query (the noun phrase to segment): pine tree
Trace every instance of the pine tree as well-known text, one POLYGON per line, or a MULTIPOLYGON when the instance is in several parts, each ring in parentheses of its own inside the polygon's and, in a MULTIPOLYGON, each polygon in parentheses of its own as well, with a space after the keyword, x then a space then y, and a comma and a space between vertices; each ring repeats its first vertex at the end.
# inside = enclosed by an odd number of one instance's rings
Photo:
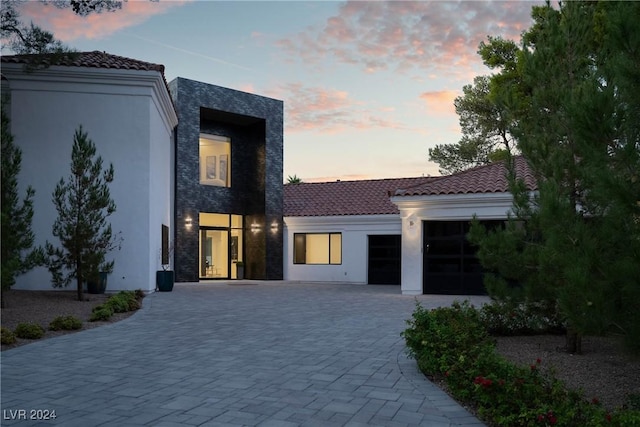
POLYGON ((624 333, 630 346, 640 351, 640 243, 640 181, 637 174, 640 169, 640 115, 638 43, 640 35, 632 17, 638 15, 638 5, 630 3, 594 3, 568 2, 558 10, 549 7, 533 7, 536 24, 524 37, 518 68, 522 79, 516 92, 523 98, 512 111, 516 119, 511 129, 523 154, 538 178, 538 195, 533 201, 513 177, 514 209, 519 219, 527 221, 515 228, 513 220, 505 232, 489 233, 475 227, 469 238, 480 244, 480 259, 499 276, 488 282, 491 291, 514 295, 505 284, 513 279, 524 285, 517 293, 523 298, 555 300, 567 323, 567 350, 573 352, 580 352, 580 337, 585 334, 601 334, 615 327, 624 333), (519 263, 522 269, 512 268, 519 263))
POLYGON ((479 76, 474 79, 474 84, 463 86, 464 95, 456 98, 454 102, 463 135, 459 142, 452 144, 440 144, 429 150, 429 159, 439 165, 440 174, 453 174, 474 167, 490 163, 497 160, 503 160, 507 154, 515 153, 515 145, 512 138, 507 129, 508 123, 505 116, 506 110, 491 97, 491 78, 487 76, 479 76))
POLYGON ((66 181, 61 178, 53 193, 53 199, 58 215, 53 227, 53 233, 60 241, 61 247, 55 247, 48 241, 46 245, 48 270, 52 273, 54 287, 67 286, 75 277, 77 286, 77 298, 82 301, 83 283, 89 279, 96 279, 99 272, 111 272, 115 261, 106 261, 106 254, 111 250, 120 247, 121 239, 113 235, 111 225, 107 221, 107 217, 114 213, 116 209, 115 203, 111 198, 108 184, 112 182, 114 177, 113 164, 103 171, 103 162, 101 157, 96 155, 96 147, 81 127, 75 133, 72 151, 71 174, 66 181))
MULTIPOLYGON (((13 144, 13 136, 10 132, 10 122, 3 108, 1 114, 1 133, 2 155, 1 184, 2 188, 1 209, 1 286, 2 292, 10 289, 15 283, 16 276, 25 272, 42 262, 42 251, 33 248, 34 234, 31 227, 33 214, 33 198, 35 191, 31 186, 27 187, 25 198, 19 201, 18 178, 21 168, 21 150, 13 144)), ((3 308, 6 299, 1 298, 3 308)))

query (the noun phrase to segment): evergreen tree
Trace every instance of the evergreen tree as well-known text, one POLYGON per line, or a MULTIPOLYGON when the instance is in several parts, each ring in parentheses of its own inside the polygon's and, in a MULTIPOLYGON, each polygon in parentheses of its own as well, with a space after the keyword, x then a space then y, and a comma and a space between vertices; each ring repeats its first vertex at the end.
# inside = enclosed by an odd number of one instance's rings
POLYGON ((52 274, 54 287, 66 286, 76 278, 78 300, 82 300, 83 284, 87 279, 97 279, 98 272, 111 272, 115 261, 105 261, 106 255, 110 250, 120 247, 121 240, 113 235, 110 223, 106 222, 108 217, 116 211, 116 204, 111 198, 108 184, 112 182, 114 177, 113 164, 103 171, 103 162, 101 157, 96 155, 96 147, 81 127, 75 133, 72 151, 71 174, 66 181, 61 178, 53 193, 53 199, 58 215, 53 227, 53 233, 60 241, 62 247, 55 247, 47 241, 46 247, 48 268, 52 274))
POLYGON ((640 10, 635 3, 596 3, 568 2, 557 11, 549 6, 532 8, 536 24, 523 37, 523 47, 518 57, 519 82, 504 91, 522 98, 509 106, 515 119, 509 131, 517 138, 520 149, 538 178, 538 196, 532 200, 513 176, 514 212, 524 223, 512 221, 504 232, 489 233, 475 226, 469 238, 480 245, 479 255, 483 263, 498 275, 487 282, 490 291, 499 294, 556 301, 568 325, 567 350, 580 352, 580 337, 584 334, 603 333, 613 327, 624 332, 630 347, 640 347, 640 237, 639 229, 640 169, 640 98, 638 94, 640 33, 634 19, 640 10), (524 287, 514 294, 507 285, 510 279, 520 281, 524 287))
MULTIPOLYGON (((33 248, 34 234, 31 228, 33 213, 33 197, 35 192, 31 186, 27 187, 25 198, 19 201, 18 178, 21 168, 21 150, 14 145, 9 122, 5 109, 1 109, 1 138, 2 150, 1 155, 2 165, 0 182, 2 187, 1 206, 1 288, 3 292, 11 288, 15 283, 16 276, 25 272, 42 262, 42 251, 33 248)), ((3 308, 5 299, 1 298, 3 308)))
POLYGON ((498 160, 502 160, 509 153, 514 153, 513 140, 507 130, 507 124, 505 120, 505 110, 492 99, 490 91, 491 78, 487 76, 479 76, 474 79, 474 84, 463 86, 464 95, 456 98, 454 102, 456 113, 460 116, 459 120, 463 135, 459 143, 438 145, 428 151, 430 160, 438 164, 441 174, 451 174, 498 160))

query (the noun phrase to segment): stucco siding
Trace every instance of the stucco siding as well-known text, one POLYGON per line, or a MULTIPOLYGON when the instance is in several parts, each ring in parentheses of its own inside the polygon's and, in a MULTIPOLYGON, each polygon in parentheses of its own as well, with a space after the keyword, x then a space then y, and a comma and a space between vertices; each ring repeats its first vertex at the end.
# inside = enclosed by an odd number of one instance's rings
MULTIPOLYGON (((51 232, 57 213, 51 199, 56 183, 70 174, 71 152, 75 130, 81 125, 95 144, 106 168, 113 162, 115 178, 109 189, 118 209, 109 219, 114 233, 120 233, 123 238, 122 249, 108 254, 108 259, 115 259, 115 267, 108 280, 108 290, 139 289, 150 290, 156 288, 151 272, 157 268, 152 262, 155 257, 153 247, 159 244, 149 238, 153 223, 157 224, 156 236, 160 234, 160 222, 170 217, 169 161, 170 135, 167 125, 172 120, 162 117, 162 109, 154 104, 154 90, 147 72, 139 83, 140 73, 125 74, 133 79, 124 84, 122 79, 109 80, 113 75, 99 70, 97 80, 94 71, 70 72, 68 76, 61 70, 52 70, 53 79, 47 70, 30 75, 20 74, 18 69, 9 74, 4 68, 2 73, 10 76, 12 129, 17 145, 22 149, 22 172, 19 179, 21 186, 31 185, 35 188, 33 228, 36 236, 36 245, 43 245, 47 240, 56 245, 60 244, 51 232)), ((18 278, 15 289, 51 289, 50 273, 42 266, 18 278)), ((161 80, 160 74, 155 73, 155 80, 161 80)))
POLYGON ((284 267, 285 271, 284 276, 285 280, 323 282, 367 283, 368 255, 368 235, 376 235, 401 234, 401 223, 398 215, 372 215, 368 216, 339 216, 317 217, 285 217, 284 267), (295 233, 342 233, 342 263, 338 265, 327 265, 293 264, 293 237, 295 233))

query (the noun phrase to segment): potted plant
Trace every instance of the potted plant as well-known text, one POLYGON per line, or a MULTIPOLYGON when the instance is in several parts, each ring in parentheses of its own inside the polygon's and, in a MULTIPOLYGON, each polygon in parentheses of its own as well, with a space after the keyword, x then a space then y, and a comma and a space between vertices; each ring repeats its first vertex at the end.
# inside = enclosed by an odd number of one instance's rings
POLYGON ((170 263, 174 248, 174 243, 168 239, 168 227, 163 224, 162 229, 163 236, 162 241, 162 247, 160 250, 160 262, 162 270, 158 270, 156 273, 156 289, 161 292, 168 292, 172 291, 174 284, 174 271, 170 269, 170 263))
POLYGON ((91 274, 87 279, 87 292, 90 294, 101 294, 105 293, 107 285, 107 279, 109 272, 107 271, 98 271, 91 274))
POLYGON ((245 270, 244 262, 242 261, 238 261, 236 262, 237 274, 237 279, 241 280, 244 279, 244 268, 245 270))

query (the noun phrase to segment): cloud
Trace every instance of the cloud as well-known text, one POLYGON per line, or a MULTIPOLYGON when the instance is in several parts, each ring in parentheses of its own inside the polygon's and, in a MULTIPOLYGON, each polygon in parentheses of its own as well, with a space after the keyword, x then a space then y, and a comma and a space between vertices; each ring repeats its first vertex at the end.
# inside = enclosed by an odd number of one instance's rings
POLYGON ((429 114, 443 114, 450 115, 455 113, 454 99, 461 94, 457 91, 443 90, 441 91, 431 91, 420 94, 419 98, 424 101, 428 110, 429 114))
POLYGON ((106 37, 120 30, 140 24, 155 15, 167 13, 170 9, 184 5, 189 0, 180 0, 153 2, 146 0, 131 0, 122 3, 122 9, 112 12, 95 13, 85 17, 78 16, 69 8, 60 9, 52 5, 34 1, 23 3, 20 8, 21 15, 25 21, 30 21, 46 30, 53 32, 56 37, 64 42, 69 42, 80 38, 97 39, 106 37))
POLYGON ((389 1, 385 2, 361 1, 348 1, 340 7, 338 14, 327 19, 321 26, 311 27, 290 37, 278 40, 276 44, 281 48, 287 62, 302 62, 316 67, 330 61, 354 65, 367 72, 372 73, 384 70, 399 72, 417 71, 431 74, 453 69, 460 78, 468 78, 471 68, 482 63, 476 52, 479 44, 490 35, 513 39, 518 39, 522 31, 530 25, 531 2, 475 1, 389 1))
POLYGON ((352 98, 347 91, 317 87, 309 87, 299 83, 289 83, 278 86, 275 90, 269 91, 269 96, 284 100, 285 110, 285 122, 286 132, 312 131, 327 133, 333 133, 345 130, 364 130, 378 128, 407 129, 407 127, 393 118, 393 107, 376 107, 352 98))

